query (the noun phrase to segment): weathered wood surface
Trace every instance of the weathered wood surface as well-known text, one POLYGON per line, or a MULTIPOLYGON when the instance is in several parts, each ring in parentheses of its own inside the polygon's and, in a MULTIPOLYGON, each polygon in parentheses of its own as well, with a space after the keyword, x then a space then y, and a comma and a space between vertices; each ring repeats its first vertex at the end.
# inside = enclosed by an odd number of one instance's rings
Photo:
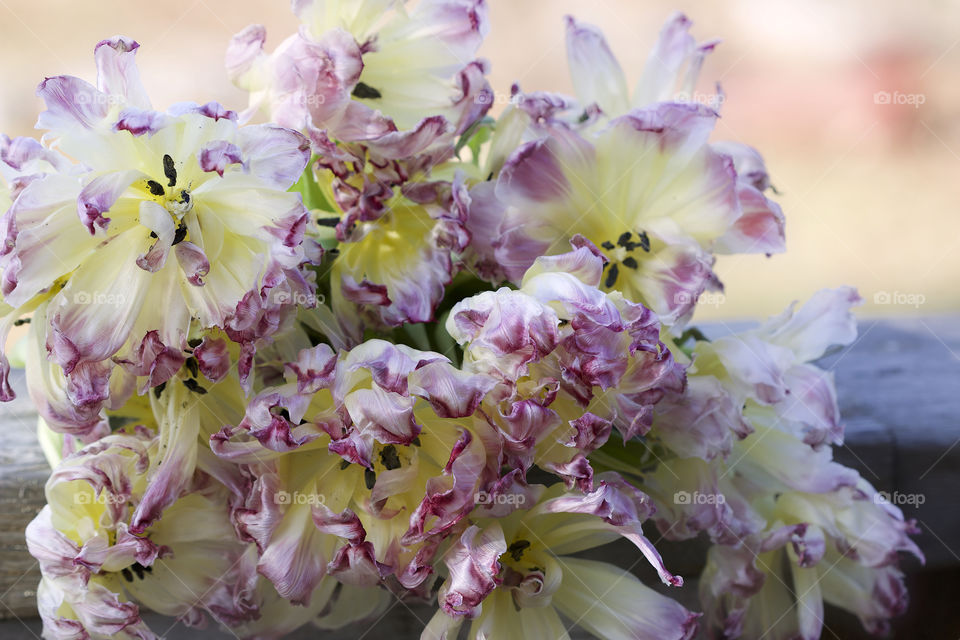
MULTIPOLYGON (((955 581, 960 573, 960 347, 960 316, 861 320, 860 339, 851 347, 825 358, 821 364, 835 372, 847 431, 846 445, 835 452, 839 460, 855 468, 880 490, 905 496, 922 496, 923 504, 900 504, 908 517, 916 518, 923 532, 917 540, 927 557, 926 573, 935 570, 955 581)), ((42 504, 42 487, 48 470, 34 440, 35 419, 22 385, 22 374, 14 372, 13 380, 19 400, 0 408, 7 444, 0 453, 0 617, 15 618, 0 623, 0 639, 38 638, 40 623, 32 618, 34 591, 38 576, 35 565, 24 549, 23 529, 42 504)), ((431 607, 396 602, 381 620, 330 634, 307 628, 290 637, 297 639, 324 637, 330 640, 415 638, 432 613, 431 607)), ((694 547, 659 542, 672 570, 687 576, 696 576, 702 560, 694 547)), ((233 637, 223 631, 170 628, 172 623, 157 616, 151 626, 170 640, 233 637)), ((636 559, 637 553, 627 545, 613 544, 598 553, 620 564, 636 559)), ((844 638, 860 637, 851 621, 841 616, 830 626, 844 638)), ((688 587, 671 593, 696 610, 695 581, 688 580, 688 587)), ((924 608, 932 607, 932 599, 915 600, 911 619, 924 620, 924 608)), ((656 578, 643 573, 645 562, 634 565, 648 584, 656 584, 656 578)), ((707 332, 716 335, 729 331, 727 325, 715 325, 707 332)), ((942 617, 943 609, 930 609, 929 616, 942 617)), ((916 573, 920 566, 913 562, 906 569, 916 573)))
MULTIPOLYGON (((43 487, 50 470, 36 440, 36 416, 25 390, 22 371, 14 371, 9 378, 18 396, 15 401, 0 406, 0 419, 4 446, 0 447, 0 606, 0 618, 29 615, 35 611, 36 588, 39 578, 39 569, 25 548, 24 529, 44 503, 43 487)), ((4 630, 0 630, 0 638, 6 638, 4 630)))

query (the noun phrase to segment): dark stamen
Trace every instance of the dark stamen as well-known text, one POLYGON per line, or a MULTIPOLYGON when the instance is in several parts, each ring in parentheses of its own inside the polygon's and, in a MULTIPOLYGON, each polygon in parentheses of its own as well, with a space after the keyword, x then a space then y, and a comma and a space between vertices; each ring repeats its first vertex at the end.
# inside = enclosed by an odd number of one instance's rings
POLYGON ((159 399, 165 388, 166 383, 165 381, 153 388, 154 394, 156 399, 159 399))
POLYGON ((380 456, 382 465, 388 470, 395 470, 401 466, 401 462, 397 453, 395 445, 388 445, 382 449, 380 456))
POLYGON ((180 199, 182 203, 186 204, 190 202, 190 195, 188 191, 186 190, 182 190, 180 195, 180 199))
POLYGON ((513 542, 508 548, 506 552, 510 554, 514 561, 520 561, 526 549, 530 546, 530 542, 526 540, 520 540, 513 542))
POLYGON ((161 184, 153 180, 149 180, 146 184, 148 189, 152 195, 157 196, 165 196, 165 190, 161 184))
POLYGON ((187 228, 184 223, 180 223, 176 230, 174 238, 172 245, 176 245, 183 241, 187 234, 187 228))
POLYGON ((163 156, 163 166, 164 174, 168 180, 168 186, 171 187, 175 186, 177 181, 177 173, 174 162, 171 156, 167 154, 163 156))
POLYGON ((133 577, 129 569, 124 567, 121 571, 121 573, 124 578, 127 582, 133 582, 133 577))
POLYGON ((317 220, 317 224, 322 226, 331 227, 335 227, 340 221, 340 217, 319 217, 317 220))
POLYGON ((136 563, 130 567, 134 573, 139 580, 143 580, 144 576, 144 567, 138 563, 136 563))
POLYGON ((372 469, 366 468, 364 472, 364 479, 367 490, 372 490, 375 485, 376 481, 376 473, 372 469))
POLYGON ((634 270, 638 268, 638 264, 635 258, 629 256, 620 262, 625 266, 634 270))
POLYGON ((612 288, 616 282, 619 272, 618 265, 614 263, 610 265, 604 285, 608 288, 612 288))
POLYGON ((197 383, 197 381, 193 379, 187 379, 183 381, 184 386, 189 390, 202 395, 207 393, 206 389, 197 383))
POLYGON ((361 99, 378 99, 382 97, 382 94, 376 89, 362 82, 358 82, 352 93, 353 97, 361 99))
POLYGON ((185 365, 192 377, 197 378, 199 373, 198 362, 195 357, 190 357, 185 361, 185 365))
POLYGON ((20 319, 19 319, 14 322, 14 326, 21 326, 26 324, 30 324, 31 318, 22 318, 20 319))
POLYGON ((608 241, 603 241, 605 242, 601 243, 601 247, 607 250, 613 250, 615 247, 612 242, 608 241))
POLYGON ((639 233, 638 236, 640 241, 639 246, 646 252, 650 252, 651 248, 650 241, 649 237, 645 231, 639 233))
POLYGON ((342 460, 340 464, 340 470, 345 470, 349 467, 351 463, 350 462, 346 460, 342 460))
POLYGON ((627 247, 633 234, 629 231, 625 231, 627 232, 622 233, 618 239, 617 244, 623 247, 627 247))
POLYGON ((421 441, 419 436, 416 436, 411 442, 412 445, 417 447, 421 446, 421 441))

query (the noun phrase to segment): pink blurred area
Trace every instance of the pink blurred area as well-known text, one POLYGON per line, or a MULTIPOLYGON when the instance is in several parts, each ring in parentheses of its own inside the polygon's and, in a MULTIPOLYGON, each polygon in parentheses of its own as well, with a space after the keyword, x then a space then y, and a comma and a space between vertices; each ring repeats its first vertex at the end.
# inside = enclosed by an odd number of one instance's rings
MULTIPOLYGON (((704 319, 771 314, 825 286, 858 285, 870 314, 916 314, 960 308, 960 120, 960 4, 933 1, 853 0, 841 3, 825 0, 748 0, 675 2, 619 0, 490 0, 492 28, 481 54, 493 63, 491 80, 502 104, 516 80, 526 90, 571 91, 565 58, 563 16, 570 13, 603 29, 628 76, 637 77, 661 24, 673 11, 684 10, 694 21, 693 33, 700 39, 722 38, 723 42, 705 64, 699 89, 707 95, 719 81, 726 96, 716 138, 744 141, 763 151, 789 223, 787 255, 721 257, 717 268, 726 285, 725 298, 714 297, 697 314, 704 319)), ((44 76, 67 74, 93 79, 92 47, 98 40, 119 33, 137 39, 142 45, 137 59, 156 107, 185 100, 218 100, 235 109, 245 106, 245 95, 231 86, 222 69, 223 51, 230 36, 252 22, 266 24, 271 49, 298 26, 286 1, 196 0, 79 2, 64 0, 0 0, 0 50, 3 54, 0 129, 10 135, 29 135, 41 105, 33 92, 44 76)))

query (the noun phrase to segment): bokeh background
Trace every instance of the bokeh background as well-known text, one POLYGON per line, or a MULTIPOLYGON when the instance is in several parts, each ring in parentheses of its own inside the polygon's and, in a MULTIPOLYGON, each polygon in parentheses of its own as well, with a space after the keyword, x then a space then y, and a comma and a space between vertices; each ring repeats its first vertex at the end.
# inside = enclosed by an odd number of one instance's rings
MULTIPOLYGON (((718 81, 727 95, 715 138, 746 141, 763 151, 788 220, 788 251, 785 255, 720 257, 718 271, 727 286, 724 298, 713 297, 697 314, 702 319, 769 315, 825 286, 857 285, 866 301, 864 314, 931 314, 960 308, 960 72, 960 3, 934 0, 729 0, 725 2, 646 0, 490 0, 493 29, 481 53, 493 66, 491 81, 503 102, 515 80, 528 90, 572 91, 565 60, 563 17, 567 13, 602 27, 628 75, 637 76, 663 22, 673 11, 684 10, 694 21, 693 33, 700 41, 720 37, 723 41, 705 65, 699 90, 712 94, 718 81)), ((0 130, 10 135, 30 135, 41 104, 33 92, 44 76, 68 74, 94 79, 92 48, 98 40, 120 32, 141 42, 138 59, 146 87, 158 108, 180 100, 216 100, 236 109, 245 106, 245 96, 227 81, 221 63, 228 38, 251 22, 266 24, 271 49, 297 27, 284 0, 99 0, 0 0, 0 130)))

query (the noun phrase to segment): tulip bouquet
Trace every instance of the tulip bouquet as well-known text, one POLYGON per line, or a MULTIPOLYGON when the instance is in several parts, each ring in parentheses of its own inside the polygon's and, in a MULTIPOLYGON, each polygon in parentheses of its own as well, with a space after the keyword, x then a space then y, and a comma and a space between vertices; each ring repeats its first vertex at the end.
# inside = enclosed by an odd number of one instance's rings
POLYGON ((40 415, 39 436, 53 467, 44 507, 25 534, 43 573, 37 600, 46 639, 156 638, 141 616, 148 609, 192 625, 219 624, 240 638, 278 638, 306 624, 328 630, 381 616, 398 600, 434 603, 421 639, 569 638, 575 626, 604 639, 767 638, 819 638, 825 602, 853 612, 868 630, 881 633, 907 602, 897 555, 920 552, 909 537, 915 527, 856 472, 831 460, 843 436, 832 377, 813 363, 832 347, 855 340, 854 289, 827 290, 744 333, 711 340, 688 325, 699 300, 722 286, 712 269, 716 255, 783 251, 784 222, 760 154, 741 142, 709 142, 723 98, 692 100, 701 64, 716 43, 697 43, 684 15, 669 18, 633 89, 598 30, 567 18, 567 54, 576 96, 513 89, 498 118, 487 115, 496 99, 477 51, 489 26, 485 0, 293 0, 302 27, 268 53, 264 28, 251 25, 228 43, 225 70, 251 101, 241 113, 212 103, 153 108, 137 71, 135 40, 114 36, 95 45, 96 84, 63 75, 40 84, 42 140, 0 138, 2 179, 2 335, 27 322, 28 335, 3 355, 1 397, 11 400, 10 363, 24 365, 28 392, 40 415), (670 596, 685 585, 658 554, 656 541, 709 540, 696 612, 670 596), (615 566, 581 553, 622 537, 639 553, 615 566), (663 585, 646 584, 629 571, 639 560, 652 566, 663 585))

